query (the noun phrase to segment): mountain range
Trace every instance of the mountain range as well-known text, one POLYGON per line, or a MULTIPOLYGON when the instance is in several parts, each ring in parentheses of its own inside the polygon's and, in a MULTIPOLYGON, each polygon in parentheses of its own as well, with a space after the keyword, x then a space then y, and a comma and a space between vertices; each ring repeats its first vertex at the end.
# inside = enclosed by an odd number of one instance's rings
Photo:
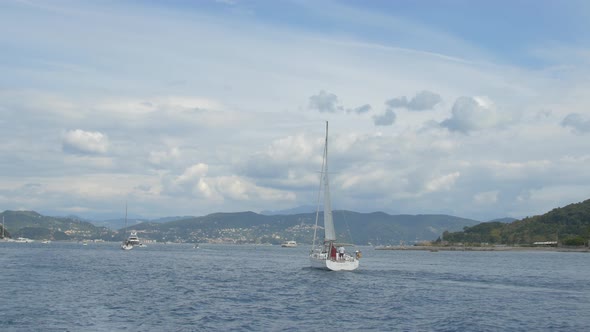
MULTIPOLYGON (((128 220, 128 227, 115 231, 109 228, 71 217, 55 217, 43 216, 33 211, 6 211, 2 213, 6 221, 6 229, 15 237, 25 237, 33 239, 76 240, 100 239, 108 241, 119 241, 132 230, 137 232, 140 238, 166 242, 210 242, 233 243, 271 243, 275 244, 288 240, 294 240, 303 243, 311 243, 317 213, 281 214, 265 215, 252 212, 216 213, 200 217, 172 217, 168 220, 162 219, 137 223, 128 220)), ((456 231, 476 224, 480 221, 445 215, 390 215, 382 212, 366 213, 339 210, 333 212, 335 225, 339 241, 360 244, 394 244, 437 239, 445 230, 456 231)), ((319 212, 320 224, 323 214, 319 212)))
MULTIPOLYGON (((103 225, 124 225, 125 219, 119 219, 93 223, 74 217, 48 217, 33 211, 4 211, 0 215, 5 221, 7 236, 57 240, 81 240, 100 239, 108 241, 122 241, 129 232, 136 231, 141 239, 164 242, 237 243, 277 244, 287 240, 294 240, 301 243, 312 243, 316 221, 316 213, 287 213, 294 211, 272 212, 261 214, 251 212, 215 213, 199 217, 170 217, 141 222, 135 219, 127 220, 129 226, 116 231, 103 225)), ((338 241, 357 244, 392 245, 403 243, 410 244, 423 241, 443 240, 451 243, 530 244, 539 241, 558 241, 566 245, 578 245, 586 243, 590 237, 590 199, 582 202, 554 209, 542 215, 521 219, 503 218, 481 223, 475 220, 446 215, 391 215, 383 212, 363 213, 341 210, 333 211, 334 220, 338 241)), ((324 213, 318 212, 319 226, 324 213)), ((318 226, 318 232, 323 233, 323 229, 318 226)))

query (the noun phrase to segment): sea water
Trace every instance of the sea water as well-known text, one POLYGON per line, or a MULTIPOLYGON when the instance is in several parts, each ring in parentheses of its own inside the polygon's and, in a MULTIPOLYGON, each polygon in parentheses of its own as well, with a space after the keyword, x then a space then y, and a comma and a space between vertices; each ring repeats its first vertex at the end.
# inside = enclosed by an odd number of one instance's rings
POLYGON ((0 331, 472 331, 586 331, 590 329, 590 254, 549 252, 384 251, 362 246, 361 268, 353 272, 333 272, 311 269, 308 260, 308 247, 284 248, 277 246, 230 245, 201 245, 199 249, 187 244, 155 244, 123 252, 116 243, 87 244, 53 242, 49 244, 35 243, 0 243, 0 331))

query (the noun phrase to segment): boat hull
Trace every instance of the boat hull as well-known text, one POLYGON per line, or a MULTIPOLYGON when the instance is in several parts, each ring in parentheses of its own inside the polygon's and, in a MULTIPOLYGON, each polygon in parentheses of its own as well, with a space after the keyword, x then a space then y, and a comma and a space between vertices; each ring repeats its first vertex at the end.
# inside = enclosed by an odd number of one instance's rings
POLYGON ((359 266, 359 262, 357 259, 343 260, 338 260, 315 258, 310 255, 310 260, 312 268, 316 268, 321 269, 333 271, 351 271, 356 270, 359 266))

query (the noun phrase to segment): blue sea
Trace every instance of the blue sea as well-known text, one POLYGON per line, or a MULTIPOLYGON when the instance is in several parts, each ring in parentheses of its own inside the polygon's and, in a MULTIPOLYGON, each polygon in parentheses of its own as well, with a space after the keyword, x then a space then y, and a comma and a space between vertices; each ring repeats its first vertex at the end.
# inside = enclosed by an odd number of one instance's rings
POLYGON ((549 252, 384 251, 362 246, 361 268, 353 272, 332 272, 310 269, 307 256, 308 247, 284 248, 277 246, 225 245, 202 245, 197 249, 187 244, 154 244, 128 251, 119 250, 119 243, 83 244, 54 242, 49 244, 0 243, 0 331, 586 331, 590 330, 590 254, 549 252))

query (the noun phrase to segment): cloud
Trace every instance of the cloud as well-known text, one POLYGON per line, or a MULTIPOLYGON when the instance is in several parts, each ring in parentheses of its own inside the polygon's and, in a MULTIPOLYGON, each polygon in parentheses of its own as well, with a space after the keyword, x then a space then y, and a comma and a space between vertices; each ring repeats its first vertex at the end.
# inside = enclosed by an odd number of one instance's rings
POLYGON ((377 126, 389 126, 393 124, 395 122, 396 116, 392 109, 387 109, 384 114, 373 116, 374 124, 377 126))
POLYGON ((202 177, 206 176, 206 175, 208 171, 208 165, 203 163, 198 163, 187 168, 182 175, 181 175, 176 179, 179 184, 192 182, 196 180, 198 180, 202 177))
POLYGON ((586 133, 590 132, 590 119, 578 113, 570 113, 562 120, 561 125, 565 127, 571 127, 575 132, 582 133, 586 133))
POLYGON ((181 153, 178 147, 174 147, 167 151, 151 151, 148 159, 150 163, 156 166, 160 166, 169 164, 177 160, 181 157, 181 153))
MULTIPOLYGON (((284 137, 273 141, 265 150, 253 153, 236 164, 236 169, 238 173, 252 179, 256 179, 257 183, 263 183, 269 186, 278 186, 282 187, 287 183, 292 187, 305 186, 309 184, 307 180, 303 180, 310 174, 315 175, 315 171, 321 167, 321 156, 323 145, 323 141, 320 136, 314 137, 303 134, 297 134, 284 137)), ((313 176, 314 182, 317 179, 313 176)))
POLYGON ((338 97, 334 94, 326 92, 322 90, 319 94, 311 96, 309 99, 309 109, 318 111, 322 113, 326 112, 329 113, 333 113, 343 108, 339 104, 338 97))
POLYGON ((237 4, 237 1, 233 0, 215 0, 216 3, 218 3, 232 6, 237 4))
POLYGON ((62 145, 63 151, 76 154, 103 154, 107 152, 109 145, 108 137, 100 132, 93 132, 77 129, 65 132, 62 138, 62 145))
POLYGON ((190 195, 199 198, 208 198, 216 200, 220 199, 219 195, 212 190, 209 185, 206 177, 210 167, 204 163, 197 163, 186 168, 181 175, 175 176, 166 175, 163 179, 163 189, 166 194, 174 196, 190 195))
POLYGON ((386 101, 386 105, 387 105, 392 108, 400 108, 405 107, 408 105, 408 101, 406 97, 405 96, 401 96, 403 97, 394 98, 390 100, 386 101))
POLYGON ((449 191, 460 176, 460 172, 454 172, 449 174, 441 176, 437 178, 433 179, 426 184, 426 191, 428 192, 445 191, 449 191))
POLYGON ((455 102, 452 109, 452 117, 441 122, 441 126, 445 127, 452 131, 456 131, 464 133, 485 129, 494 128, 498 127, 506 123, 508 119, 504 118, 501 114, 496 111, 495 106, 487 97, 459 97, 455 102))
POLYGON ((185 197, 188 195, 194 198, 203 199, 218 203, 228 200, 235 201, 266 201, 271 200, 287 201, 292 202, 295 197, 293 193, 257 185, 248 178, 233 175, 231 176, 206 176, 209 172, 209 166, 203 163, 199 163, 188 167, 180 176, 165 176, 163 184, 165 193, 174 197, 185 197))
MULTIPOLYGON (((342 111, 345 109, 342 105, 339 99, 335 94, 326 92, 322 90, 316 95, 311 96, 309 99, 309 103, 308 108, 312 110, 316 110, 322 113, 334 113, 338 111, 342 111)), ((352 113, 361 114, 369 112, 372 108, 370 104, 365 104, 354 108, 349 108, 345 111, 348 113, 352 113)))
POLYGON ((497 190, 492 190, 494 191, 489 191, 477 193, 474 195, 473 200, 476 204, 488 205, 492 204, 497 203, 498 199, 499 191, 497 190))
POLYGON ((437 94, 429 91, 424 90, 416 94, 409 102, 406 96, 395 98, 386 101, 386 105, 392 108, 406 108, 411 111, 423 111, 432 109, 435 106, 442 101, 441 97, 437 94))
POLYGON ((372 108, 370 104, 367 104, 360 106, 353 109, 348 109, 347 112, 350 113, 352 112, 358 114, 363 114, 369 112, 372 108))
POLYGON ((409 110, 420 111, 427 110, 431 109, 443 99, 437 94, 432 92, 426 91, 421 91, 408 103, 407 107, 409 110))

